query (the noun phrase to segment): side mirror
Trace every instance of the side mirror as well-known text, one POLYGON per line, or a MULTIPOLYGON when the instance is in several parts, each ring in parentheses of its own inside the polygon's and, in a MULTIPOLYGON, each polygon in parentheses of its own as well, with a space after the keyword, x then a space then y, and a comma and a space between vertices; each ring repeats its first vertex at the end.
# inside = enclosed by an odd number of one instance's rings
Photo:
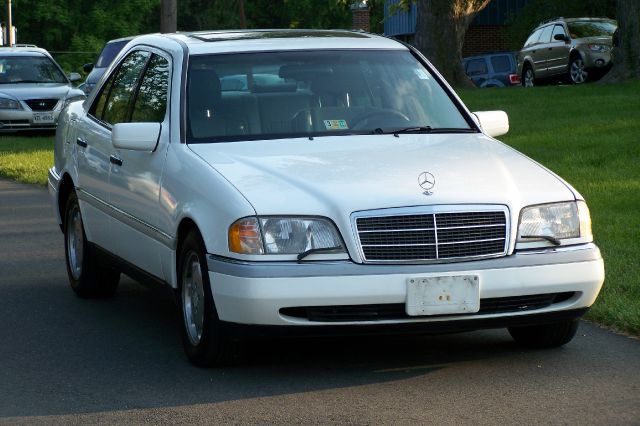
POLYGON ((555 34, 553 38, 553 39, 557 41, 561 41, 565 42, 569 41, 567 36, 563 34, 555 34))
POLYGON ((483 132, 490 137, 496 137, 508 133, 509 129, 509 122, 508 115, 503 111, 482 111, 480 112, 474 112, 474 113, 483 132))
POLYGON ((88 63, 83 65, 83 70, 87 73, 91 72, 94 66, 94 64, 92 63, 88 63))
POLYGON ((73 83, 74 82, 81 80, 82 78, 80 74, 76 72, 71 72, 68 76, 69 80, 73 83))
POLYGON ((111 139, 115 148, 139 151, 154 151, 157 145, 161 130, 161 123, 118 123, 113 126, 111 139))

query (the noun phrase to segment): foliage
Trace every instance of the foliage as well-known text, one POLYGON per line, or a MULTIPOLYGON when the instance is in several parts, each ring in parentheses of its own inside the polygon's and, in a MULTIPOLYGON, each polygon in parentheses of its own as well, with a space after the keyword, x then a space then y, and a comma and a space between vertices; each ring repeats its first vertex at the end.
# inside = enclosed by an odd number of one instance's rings
MULTIPOLYGON (((50 0, 44 1, 12 0, 13 24, 18 28, 18 42, 23 43, 32 43, 50 50, 67 73, 73 71, 83 73, 82 64, 94 61, 107 40, 131 35, 158 32, 160 23, 160 0, 50 0), (85 53, 64 53, 60 52, 89 52, 85 53)), ((248 28, 351 28, 350 0, 252 0, 245 3, 248 28)), ((178 0, 178 31, 187 31, 240 28, 237 0, 178 0)), ((372 32, 383 32, 384 0, 369 0, 372 17, 372 32)))
POLYGON ((508 39, 511 44, 509 48, 513 50, 520 50, 525 41, 535 27, 544 21, 558 17, 604 17, 615 18, 616 11, 615 0, 565 0, 561 1, 553 0, 533 0, 515 15, 506 22, 511 25, 508 30, 508 39))

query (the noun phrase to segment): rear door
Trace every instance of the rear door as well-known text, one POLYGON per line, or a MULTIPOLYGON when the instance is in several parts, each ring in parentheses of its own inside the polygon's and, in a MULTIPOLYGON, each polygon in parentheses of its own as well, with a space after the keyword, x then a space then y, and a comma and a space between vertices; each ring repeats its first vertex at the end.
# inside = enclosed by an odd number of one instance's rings
POLYGON ((552 55, 550 42, 554 25, 549 25, 544 27, 540 37, 535 47, 535 53, 533 54, 534 62, 534 69, 536 77, 544 78, 549 76, 548 67, 548 62, 552 55))
POLYGON ((498 55, 494 55, 490 57, 490 61, 493 72, 492 79, 493 79, 505 86, 509 86, 511 84, 509 80, 509 75, 514 73, 513 60, 513 56, 510 54, 502 54, 498 55))

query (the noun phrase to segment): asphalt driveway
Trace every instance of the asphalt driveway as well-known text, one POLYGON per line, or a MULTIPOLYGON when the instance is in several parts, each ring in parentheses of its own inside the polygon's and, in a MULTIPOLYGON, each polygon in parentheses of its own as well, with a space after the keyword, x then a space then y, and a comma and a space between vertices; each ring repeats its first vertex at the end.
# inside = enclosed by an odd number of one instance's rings
POLYGON ((106 300, 81 300, 68 287, 64 263, 63 239, 43 188, 0 181, 0 424, 186 423, 285 424, 640 424, 640 341, 583 322, 577 337, 561 350, 524 351, 516 347, 504 329, 434 337, 301 340, 275 341, 252 345, 250 358, 241 366, 224 369, 198 369, 188 364, 180 346, 177 310, 168 289, 150 289, 125 278, 116 297, 106 300))

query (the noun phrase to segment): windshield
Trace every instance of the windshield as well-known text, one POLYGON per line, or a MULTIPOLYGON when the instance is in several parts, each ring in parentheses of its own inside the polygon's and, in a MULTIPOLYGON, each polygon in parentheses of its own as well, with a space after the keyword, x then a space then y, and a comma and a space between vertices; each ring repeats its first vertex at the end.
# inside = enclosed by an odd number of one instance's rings
POLYGON ((205 142, 268 139, 321 135, 370 134, 387 132, 394 129, 416 128, 472 130, 456 106, 434 77, 407 51, 343 50, 323 51, 251 53, 195 56, 190 59, 187 88, 187 142, 205 142))
POLYGON ((590 37, 611 37, 617 28, 615 21, 606 21, 576 21, 567 23, 571 37, 572 39, 590 37))
POLYGON ((52 60, 45 56, 0 56, 0 84, 35 83, 67 83, 67 79, 61 71, 52 60))
POLYGON ((107 43, 102 50, 96 62, 95 68, 104 68, 108 67, 115 57, 129 40, 121 40, 123 41, 111 42, 107 43))

